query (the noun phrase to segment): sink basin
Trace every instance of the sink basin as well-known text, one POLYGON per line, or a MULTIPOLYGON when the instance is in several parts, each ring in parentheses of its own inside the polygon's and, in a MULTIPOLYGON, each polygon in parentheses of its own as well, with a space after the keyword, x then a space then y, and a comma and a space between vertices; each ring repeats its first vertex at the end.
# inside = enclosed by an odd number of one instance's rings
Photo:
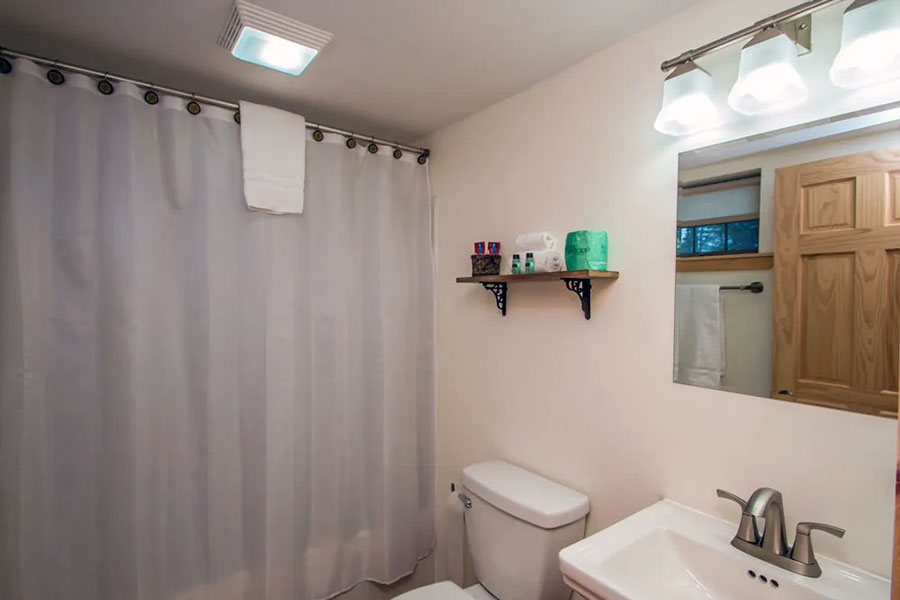
POLYGON ((818 579, 797 575, 743 553, 729 544, 738 526, 668 500, 663 500, 598 533, 562 550, 560 554, 560 567, 567 585, 589 600, 767 600, 888 600, 890 596, 889 580, 818 555, 823 574, 818 579))

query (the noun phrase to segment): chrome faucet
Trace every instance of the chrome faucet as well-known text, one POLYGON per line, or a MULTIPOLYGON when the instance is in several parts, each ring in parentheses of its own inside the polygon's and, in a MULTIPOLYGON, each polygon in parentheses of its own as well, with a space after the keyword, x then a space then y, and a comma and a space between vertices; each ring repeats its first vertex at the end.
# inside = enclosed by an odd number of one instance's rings
POLYGON ((810 536, 811 530, 821 530, 841 538, 846 533, 843 529, 826 524, 803 522, 798 524, 793 549, 787 544, 782 493, 771 488, 759 488, 745 501, 732 493, 718 489, 717 496, 736 502, 742 509, 741 521, 737 533, 730 544, 742 551, 776 566, 801 575, 818 578, 822 572, 813 552, 810 536), (764 531, 760 537, 757 521, 758 517, 765 519, 764 531))
POLYGON ((765 518, 765 528, 760 545, 765 550, 776 555, 782 556, 788 554, 788 547, 786 535, 782 493, 771 488, 759 488, 749 497, 743 512, 750 514, 754 519, 765 518))

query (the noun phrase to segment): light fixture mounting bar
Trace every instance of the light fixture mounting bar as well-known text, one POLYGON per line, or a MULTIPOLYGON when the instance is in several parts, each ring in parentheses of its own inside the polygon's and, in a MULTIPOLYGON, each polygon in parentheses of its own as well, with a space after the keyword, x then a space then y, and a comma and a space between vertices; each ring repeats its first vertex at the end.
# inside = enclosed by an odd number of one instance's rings
MULTIPOLYGON (((711 52, 736 42, 771 27, 777 27, 786 21, 799 17, 838 1, 839 0, 809 0, 800 4, 770 16, 742 29, 698 47, 684 52, 678 56, 662 62, 661 70, 666 72, 679 65, 696 59, 711 52)), ((801 45, 804 45, 801 38, 794 40, 801 45)))

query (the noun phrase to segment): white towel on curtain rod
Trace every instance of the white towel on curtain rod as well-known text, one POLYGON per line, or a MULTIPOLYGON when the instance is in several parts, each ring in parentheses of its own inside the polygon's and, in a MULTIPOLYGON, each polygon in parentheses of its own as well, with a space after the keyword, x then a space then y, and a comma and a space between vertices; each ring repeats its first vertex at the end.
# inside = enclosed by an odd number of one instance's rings
POLYGON ((306 125, 305 117, 272 107, 241 101, 240 105, 241 127, 241 145, 244 196, 248 209, 277 214, 301 214, 304 208, 306 125))
POLYGON ((347 150, 341 143, 310 143, 306 212, 294 219, 247 211, 242 197, 239 129, 227 111, 205 106, 201 116, 188 115, 180 99, 147 106, 137 89, 119 83, 113 96, 100 96, 91 80, 70 74, 63 86, 48 85, 41 69, 19 59, 12 74, 0 77, 0 432, 0 598, 12 600, 308 599, 328 597, 366 579, 388 582, 410 572, 431 549, 434 518, 433 287, 428 176, 412 155, 400 159, 347 150))

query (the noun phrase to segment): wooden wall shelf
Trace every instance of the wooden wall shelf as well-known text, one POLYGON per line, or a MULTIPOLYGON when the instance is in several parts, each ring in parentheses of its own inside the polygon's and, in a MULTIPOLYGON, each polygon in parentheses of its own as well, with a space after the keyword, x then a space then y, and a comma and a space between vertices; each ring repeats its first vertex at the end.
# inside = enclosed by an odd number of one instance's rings
POLYGON ((754 253, 750 254, 735 254, 711 256, 685 257, 676 259, 676 272, 699 272, 722 271, 751 270, 769 270, 773 268, 773 253, 754 253))
POLYGON ((579 270, 575 271, 560 271, 554 272, 460 277, 456 278, 456 283, 479 283, 486 289, 494 294, 497 307, 503 316, 506 316, 508 284, 515 282, 531 282, 564 281, 567 289, 579 296, 582 310, 586 319, 590 319, 591 311, 591 298, 592 280, 613 280, 619 278, 619 273, 615 271, 579 270))

